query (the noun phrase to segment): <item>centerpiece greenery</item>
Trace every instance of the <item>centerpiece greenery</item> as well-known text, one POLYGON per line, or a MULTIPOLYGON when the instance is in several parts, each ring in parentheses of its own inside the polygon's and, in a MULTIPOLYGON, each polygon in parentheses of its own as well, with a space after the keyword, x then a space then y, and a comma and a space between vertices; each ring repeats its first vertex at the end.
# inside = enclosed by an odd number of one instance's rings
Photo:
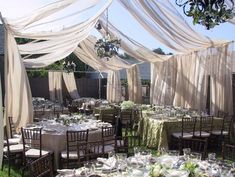
POLYGON ((123 101, 120 106, 121 106, 121 109, 130 109, 134 108, 135 104, 134 102, 127 100, 129 101, 123 101))
MULTIPOLYGON (((108 19, 108 10, 107 8, 106 15, 106 35, 102 38, 97 40, 94 47, 96 51, 98 57, 102 58, 106 58, 108 60, 114 56, 118 55, 118 51, 120 46, 120 39, 115 38, 111 38, 110 34, 109 36, 108 27, 109 24, 108 19)), ((97 23, 96 28, 97 30, 101 30, 102 28, 100 23, 97 23)))
POLYGON ((118 52, 120 44, 120 39, 112 39, 108 36, 109 37, 103 37, 105 38, 98 39, 95 45, 95 49, 97 53, 97 56, 101 58, 106 58, 107 60, 112 57, 118 55, 118 52))
POLYGON ((200 24, 206 27, 208 30, 221 23, 223 23, 234 17, 234 1, 232 0, 225 1, 223 0, 175 0, 176 4, 181 7, 183 7, 183 10, 184 14, 188 16, 193 18, 193 24, 200 24), (230 3, 230 7, 229 5, 228 3, 230 3))

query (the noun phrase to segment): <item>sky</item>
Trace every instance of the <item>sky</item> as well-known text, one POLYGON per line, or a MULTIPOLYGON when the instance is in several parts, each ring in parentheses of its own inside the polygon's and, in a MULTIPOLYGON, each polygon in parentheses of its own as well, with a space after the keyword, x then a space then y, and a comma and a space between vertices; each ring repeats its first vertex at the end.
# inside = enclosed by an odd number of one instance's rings
MULTIPOLYGON (((112 4, 109 8, 109 20, 120 30, 129 36, 142 44, 150 49, 154 49, 160 47, 166 52, 175 52, 161 44, 155 39, 146 31, 142 27, 130 14, 130 13, 119 4, 117 0, 113 0, 112 4)), ((47 4, 56 1, 54 0, 0 0, 0 11, 4 17, 13 18, 17 18, 28 14, 34 10, 47 4)), ((235 25, 228 23, 224 23, 218 26, 217 26, 210 30, 206 30, 205 27, 198 25, 192 25, 192 19, 187 17, 184 15, 185 18, 195 31, 199 32, 199 33, 209 37, 213 39, 220 39, 235 40, 235 25)), ((55 24, 57 30, 61 29, 65 27, 83 20, 93 15, 97 10, 97 8, 101 7, 105 0, 101 0, 101 3, 96 7, 91 9, 87 12, 85 12, 80 16, 75 15, 71 17, 64 20, 62 24, 55 24)), ((71 13, 78 11, 81 6, 81 2, 86 2, 87 0, 78 0, 78 2, 69 7, 63 11, 58 15, 65 16, 68 11, 71 13)), ((49 27, 46 23, 43 27, 43 31, 44 30, 48 31, 55 30, 50 28, 54 25, 49 25, 49 27)), ((181 13, 183 11, 178 7, 177 7, 181 13)), ((96 31, 91 34, 97 35, 96 31)), ((97 0, 89 0, 95 2, 97 0)), ((50 18, 47 19, 50 20, 50 18)))

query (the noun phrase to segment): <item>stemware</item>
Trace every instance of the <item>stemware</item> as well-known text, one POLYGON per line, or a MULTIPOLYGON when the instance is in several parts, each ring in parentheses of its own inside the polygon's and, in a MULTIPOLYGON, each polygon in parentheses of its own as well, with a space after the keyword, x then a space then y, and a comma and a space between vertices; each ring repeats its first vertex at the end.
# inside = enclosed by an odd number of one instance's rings
POLYGON ((94 169, 94 164, 90 162, 88 162, 84 164, 85 170, 85 174, 87 177, 93 174, 95 170, 94 169))
POLYGON ((116 160, 116 156, 115 151, 111 151, 109 152, 108 153, 108 158, 115 158, 116 160))
POLYGON ((134 147, 134 157, 139 157, 140 153, 140 148, 138 147, 134 147))
POLYGON ((167 153, 169 156, 179 156, 180 154, 180 152, 176 150, 168 150, 167 153))
POLYGON ((208 153, 208 162, 210 163, 214 163, 216 160, 216 154, 214 153, 208 153))
POLYGON ((183 154, 186 160, 190 159, 189 158, 190 152, 191 154, 191 149, 189 148, 184 148, 183 150, 183 154))
POLYGON ((165 155, 166 153, 166 149, 163 147, 161 147, 159 151, 159 155, 165 155))
POLYGON ((116 156, 117 160, 122 161, 126 161, 127 157, 127 154, 125 153, 116 153, 116 156))
POLYGON ((195 152, 191 152, 189 155, 189 159, 193 161, 200 161, 202 157, 202 154, 200 153, 195 152))

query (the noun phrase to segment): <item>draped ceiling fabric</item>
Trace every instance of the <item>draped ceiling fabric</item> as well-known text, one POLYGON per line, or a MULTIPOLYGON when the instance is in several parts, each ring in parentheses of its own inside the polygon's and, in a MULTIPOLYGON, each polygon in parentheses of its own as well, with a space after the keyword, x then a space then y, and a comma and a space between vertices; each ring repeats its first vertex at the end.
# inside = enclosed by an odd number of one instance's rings
POLYGON ((151 103, 161 105, 170 105, 179 106, 201 110, 205 110, 206 106, 207 90, 208 76, 210 76, 210 98, 211 96, 210 108, 211 114, 216 115, 220 111, 224 111, 229 113, 233 113, 232 102, 232 69, 231 71, 233 56, 233 43, 227 43, 220 47, 212 48, 208 48, 207 50, 203 50, 183 55, 177 55, 162 63, 155 63, 151 65, 151 103))
POLYGON ((134 102, 135 103, 142 103, 142 87, 141 82, 140 73, 138 65, 133 65, 131 68, 127 69, 127 74, 128 90, 129 100, 134 102))
POLYGON ((129 68, 132 66, 131 65, 117 56, 111 58, 107 61, 106 59, 102 59, 98 57, 95 50, 94 49, 94 45, 97 40, 94 36, 89 36, 89 37, 80 43, 79 45, 80 46, 75 49, 74 53, 80 60, 89 65, 93 68, 101 72, 105 72, 108 74, 107 81, 107 100, 110 102, 120 102, 121 100, 121 84, 119 70, 125 68, 129 68))
POLYGON ((74 74, 73 72, 68 73, 64 72, 63 73, 63 79, 67 89, 72 99, 76 99, 80 98, 80 97, 78 93, 75 79, 74 74))
POLYGON ((113 57, 108 60, 104 58, 104 59, 99 58, 97 55, 95 49, 94 51, 94 46, 97 40, 96 37, 92 36, 89 36, 87 39, 83 40, 75 50, 74 53, 80 60, 89 65, 93 68, 99 71, 103 71, 103 72, 111 70, 118 70, 131 67, 131 66, 129 63, 117 56, 113 57))
POLYGON ((111 102, 118 102, 122 101, 121 98, 122 94, 121 93, 121 89, 120 72, 118 71, 108 71, 107 84, 107 90, 106 97, 107 97, 106 99, 111 102))
POLYGON ((207 37, 205 37, 194 31, 186 22, 170 1, 168 0, 149 1, 145 0, 119 0, 120 4, 124 6, 139 23, 154 37, 160 42, 170 48, 178 52, 187 53, 191 51, 195 51, 201 49, 222 44, 228 41, 220 41, 212 40, 207 37))
POLYGON ((58 71, 49 71, 48 74, 49 89, 50 99, 51 100, 55 102, 58 102, 62 104, 63 103, 62 90, 62 72, 58 71))
MULTIPOLYGON (((73 52, 85 60, 95 69, 108 72, 109 89, 107 96, 111 100, 119 100, 119 74, 118 70, 122 68, 129 68, 128 64, 120 60, 114 61, 118 58, 111 58, 108 64, 103 60, 97 61, 93 48, 87 44, 92 41, 88 38, 88 40, 81 44, 80 48, 77 47, 79 43, 88 37, 90 32, 94 27, 98 20, 103 21, 100 17, 105 10, 112 2, 112 0, 107 0, 103 6, 91 17, 81 23, 71 26, 59 31, 36 32, 28 30, 39 24, 41 20, 65 8, 79 0, 62 0, 53 3, 38 10, 26 17, 15 20, 2 19, 6 32, 6 50, 5 54, 6 58, 5 63, 6 111, 6 117, 13 116, 14 122, 21 127, 32 120, 32 101, 30 88, 24 66, 30 68, 37 68, 46 66, 64 58, 73 52), (18 45, 16 43, 14 37, 33 39, 33 41, 26 44, 18 45), (41 54, 35 60, 35 54, 41 54), (111 95, 115 89, 118 93, 111 95), (112 83, 118 85, 111 88, 112 83), (23 59, 21 55, 24 55, 23 59)), ((194 56, 194 51, 204 48, 204 52, 217 58, 210 50, 214 49, 216 53, 226 60, 222 62, 218 59, 209 66, 213 69, 220 69, 222 70, 211 74, 212 96, 212 109, 215 113, 219 108, 224 109, 225 105, 224 94, 231 93, 220 84, 225 83, 226 87, 230 87, 229 83, 231 75, 226 78, 222 77, 231 72, 231 68, 227 67, 229 61, 229 52, 223 44, 228 41, 215 41, 201 35, 193 31, 174 7, 169 0, 148 1, 146 0, 118 0, 147 31, 155 37, 159 41, 175 51, 187 54, 174 56, 178 67, 177 76, 174 82, 174 77, 170 79, 164 78, 164 76, 158 77, 172 84, 176 83, 175 90, 179 89, 178 83, 184 82, 183 78, 187 78, 189 83, 193 80, 193 76, 182 69, 187 63, 190 58, 195 57, 197 62, 201 57, 207 58, 202 54, 194 56), (221 63, 226 66, 219 66, 218 63, 221 63), (224 53, 219 53, 219 51, 224 51, 224 53), (223 94, 221 98, 217 96, 223 94), (220 99, 220 104, 217 103, 220 99)), ((171 60, 162 56, 154 54, 133 40, 124 35, 111 26, 114 31, 113 35, 121 35, 123 39, 122 46, 127 53, 137 58, 138 60, 156 62, 154 61, 162 62, 166 60, 171 60)), ((184 101, 184 96, 180 95, 173 98, 173 103, 187 106, 192 105, 197 105, 198 103, 192 103, 192 95, 188 96, 190 100, 184 101)), ((86 1, 82 10, 86 10, 93 6, 98 4, 100 0, 86 1)), ((164 83, 161 87, 165 90, 164 95, 168 92, 172 93, 168 85, 164 83)), ((191 83, 197 85, 203 81, 202 76, 196 76, 200 77, 199 81, 191 83)), ((163 69, 168 78, 168 69, 163 69)), ((153 81, 155 86, 159 81, 153 81)), ((156 96, 152 90, 151 96, 156 96)), ((154 71, 152 75, 160 73, 154 71)), ((185 90, 188 86, 183 85, 185 90)), ((172 98, 167 100, 171 102, 172 98)), ((154 89, 156 87, 150 86, 154 89)))
MULTIPOLYGON (((126 52, 126 53, 140 61, 152 62, 163 61, 169 58, 171 56, 164 55, 160 55, 155 53, 149 49, 145 47, 141 44, 126 35, 119 30, 109 22, 108 27, 109 25, 109 34, 111 37, 112 38, 116 38, 121 39, 120 44, 120 48, 126 52)), ((105 16, 101 16, 99 20, 99 24, 100 24, 102 28, 99 30, 98 30, 104 37, 106 34, 107 28, 106 23, 107 23, 104 17, 105 16)))
MULTIPOLYGON (((26 17, 15 20, 11 20, 1 17, 6 30, 5 45, 6 43, 5 62, 5 89, 6 93, 5 106, 6 106, 5 117, 12 116, 14 123, 16 123, 17 127, 21 127, 32 121, 33 117, 32 97, 26 72, 24 67, 34 68, 46 66, 67 56, 74 51, 78 44, 80 42, 86 38, 95 25, 99 17, 110 4, 111 4, 112 0, 107 0, 104 5, 100 8, 96 14, 85 21, 62 30, 53 32, 54 31, 38 31, 34 32, 33 30, 29 32, 28 29, 35 25, 43 19, 63 9, 78 0, 60 0, 60 1, 53 3, 38 10, 26 17), (31 39, 34 39, 34 41, 21 45, 16 45, 15 37, 31 39), (31 56, 35 54, 42 54, 36 59, 31 56), (21 55, 27 56, 22 59, 21 55)), ((100 0, 94 1, 86 1, 85 4, 81 10, 85 10, 92 6, 99 3, 100 0)))

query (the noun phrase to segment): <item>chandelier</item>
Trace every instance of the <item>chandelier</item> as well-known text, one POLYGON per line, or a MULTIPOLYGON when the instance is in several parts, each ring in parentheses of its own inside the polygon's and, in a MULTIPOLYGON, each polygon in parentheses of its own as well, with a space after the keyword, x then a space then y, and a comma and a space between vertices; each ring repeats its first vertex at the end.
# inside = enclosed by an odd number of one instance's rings
POLYGON ((63 63, 63 70, 64 70, 68 73, 75 71, 76 67, 76 65, 73 61, 67 60, 66 62, 66 59, 63 63))
MULTIPOLYGON (((94 47, 96 51, 97 56, 100 58, 106 58, 107 62, 111 57, 118 55, 118 51, 120 46, 120 39, 115 38, 111 38, 108 31, 108 10, 107 8, 106 15, 106 33, 104 37, 97 40, 94 47)), ((101 30, 102 28, 100 24, 98 23, 97 22, 96 28, 97 30, 101 30)))
POLYGON ((233 10, 234 6, 234 0, 175 0, 176 4, 180 7, 183 7, 183 10, 184 14, 188 16, 193 18, 193 24, 200 24, 206 27, 207 31, 208 30, 212 28, 221 23, 223 23, 233 18, 235 14, 234 14, 233 10))

